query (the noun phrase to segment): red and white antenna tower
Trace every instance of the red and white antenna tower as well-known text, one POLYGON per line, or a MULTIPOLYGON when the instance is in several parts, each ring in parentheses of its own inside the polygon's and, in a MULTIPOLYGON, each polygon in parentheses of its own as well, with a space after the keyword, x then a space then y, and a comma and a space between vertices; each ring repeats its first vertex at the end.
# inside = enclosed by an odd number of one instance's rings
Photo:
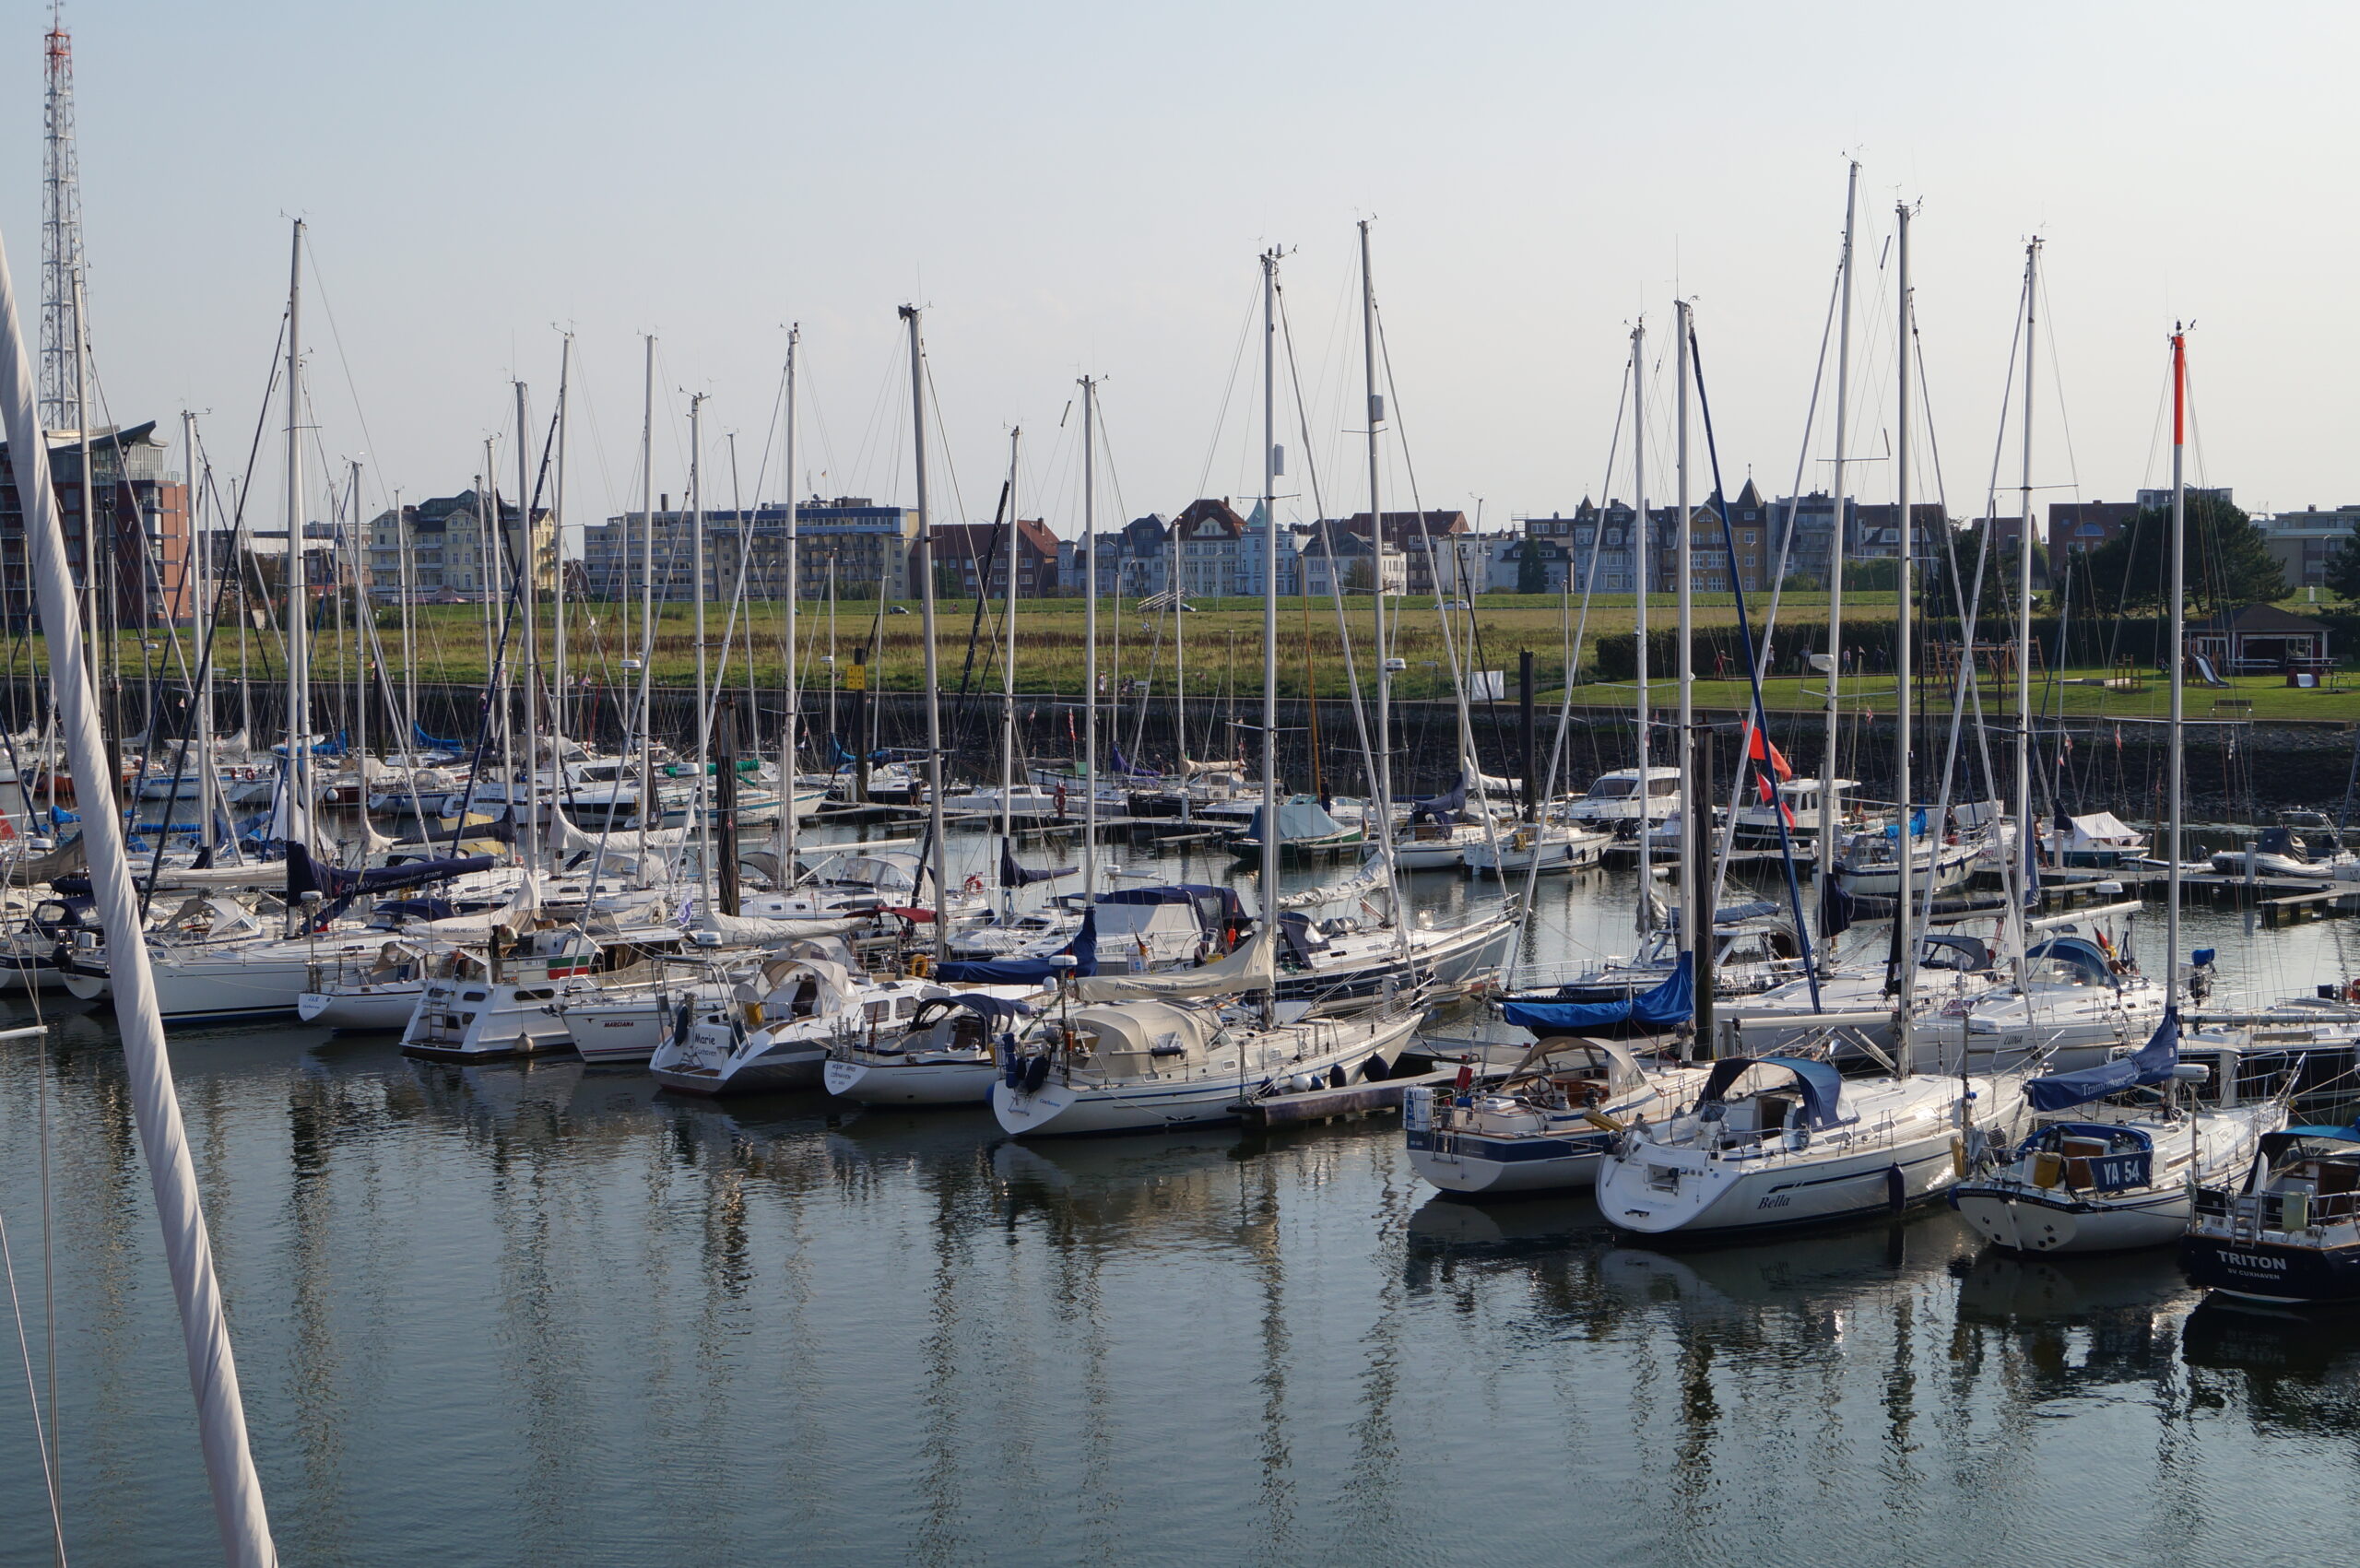
POLYGON ((80 363, 83 250, 73 100, 71 40, 63 23, 62 0, 53 0, 52 26, 45 38, 46 73, 40 416, 44 430, 78 429, 84 407, 80 363))

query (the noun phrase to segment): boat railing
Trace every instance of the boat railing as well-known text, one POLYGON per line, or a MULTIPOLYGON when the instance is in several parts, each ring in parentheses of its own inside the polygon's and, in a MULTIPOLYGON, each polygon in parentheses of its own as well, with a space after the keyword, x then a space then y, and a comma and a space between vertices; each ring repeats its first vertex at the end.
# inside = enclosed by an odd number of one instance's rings
POLYGON ((2196 1220, 2229 1226, 2239 1235, 2253 1236, 2264 1232, 2293 1233, 2360 1220, 2360 1194, 2318 1194, 2301 1190, 2282 1190, 2243 1195, 2225 1188, 2197 1187, 2193 1205, 2196 1220))

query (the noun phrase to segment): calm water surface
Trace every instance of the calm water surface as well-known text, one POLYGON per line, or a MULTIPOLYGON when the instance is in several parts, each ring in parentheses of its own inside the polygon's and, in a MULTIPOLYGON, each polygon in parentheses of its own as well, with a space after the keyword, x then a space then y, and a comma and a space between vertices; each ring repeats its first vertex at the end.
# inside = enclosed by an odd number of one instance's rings
MULTIPOLYGON (((984 1112, 878 1115, 805 1097, 706 1105, 658 1096, 643 1075, 553 1062, 464 1069, 405 1061, 390 1043, 271 1027, 179 1033, 174 1062, 230 1303, 259 1464, 286 1562, 305 1564, 1064 1562, 2246 1562, 2319 1560, 2344 1550, 2360 1521, 2360 1335, 2202 1309, 2165 1256, 2023 1264, 1986 1253, 1948 1213, 1768 1246, 1671 1254, 1614 1244, 1587 1199, 1481 1208, 1441 1202, 1413 1179, 1391 1122, 1253 1138, 1233 1131, 1015 1147, 984 1112)), ((54 1014, 50 1044, 0 1045, 0 1193, 38 1378, 43 1379, 39 1113, 48 1104, 68 1543, 81 1564, 218 1562, 178 1334, 110 1021, 54 1014)), ((2346 931, 2330 924, 2246 937, 2237 917, 2195 913, 2192 939, 2223 946, 2226 984, 2285 990, 2342 968, 2346 931)), ((16 1355, 1 1359, 0 1564, 49 1561, 33 1432, 16 1355)), ((1552 887, 1534 956, 1625 948, 1631 880, 1610 874, 1552 887)), ((1431 902, 1467 897, 1459 883, 1424 878, 1431 902)))

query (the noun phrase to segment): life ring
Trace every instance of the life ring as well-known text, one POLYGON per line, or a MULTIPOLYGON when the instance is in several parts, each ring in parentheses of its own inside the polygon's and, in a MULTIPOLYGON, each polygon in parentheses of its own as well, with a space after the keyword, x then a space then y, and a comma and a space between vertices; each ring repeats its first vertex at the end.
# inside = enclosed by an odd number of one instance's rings
POLYGON ((980 893, 985 890, 985 881, 979 874, 969 874, 962 882, 962 891, 971 894, 980 893))
POLYGON ((905 962, 906 973, 913 977, 925 978, 931 973, 931 956, 924 952, 910 954, 905 962))
POLYGON ((2360 1004, 2360 977, 2346 983, 2344 989, 2345 1000, 2360 1004))

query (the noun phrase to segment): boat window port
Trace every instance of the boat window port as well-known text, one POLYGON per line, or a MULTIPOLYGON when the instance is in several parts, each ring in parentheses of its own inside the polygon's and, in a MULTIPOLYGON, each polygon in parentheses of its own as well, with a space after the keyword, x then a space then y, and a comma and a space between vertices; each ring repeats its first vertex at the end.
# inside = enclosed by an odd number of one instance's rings
POLYGON ((487 999, 488 992, 481 990, 469 990, 461 993, 461 999, 465 1001, 478 1002, 487 999))
POLYGON ((514 994, 517 1000, 523 1001, 544 1000, 553 998, 556 995, 555 989, 550 988, 521 989, 514 994))

